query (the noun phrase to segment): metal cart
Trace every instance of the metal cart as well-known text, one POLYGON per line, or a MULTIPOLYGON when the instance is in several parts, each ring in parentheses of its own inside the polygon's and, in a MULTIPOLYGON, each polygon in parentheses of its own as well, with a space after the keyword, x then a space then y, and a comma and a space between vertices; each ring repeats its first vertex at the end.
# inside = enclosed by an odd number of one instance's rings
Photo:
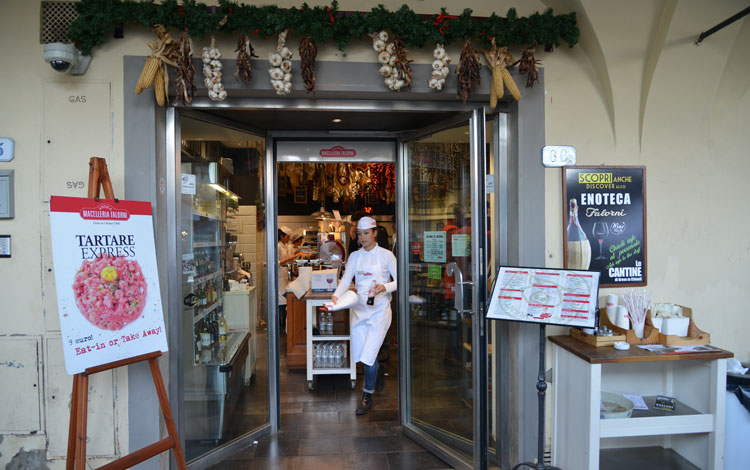
POLYGON ((348 331, 342 331, 343 326, 334 326, 334 334, 330 335, 313 335, 313 328, 317 323, 317 308, 330 300, 332 292, 318 293, 309 292, 305 295, 306 303, 306 358, 307 382, 308 392, 314 389, 314 380, 317 375, 338 374, 347 374, 350 376, 351 388, 354 389, 356 384, 356 363, 351 352, 347 355, 349 363, 349 367, 334 368, 326 368, 314 367, 313 356, 314 346, 314 342, 334 341, 350 343, 351 337, 349 334, 348 327, 344 328, 348 331))

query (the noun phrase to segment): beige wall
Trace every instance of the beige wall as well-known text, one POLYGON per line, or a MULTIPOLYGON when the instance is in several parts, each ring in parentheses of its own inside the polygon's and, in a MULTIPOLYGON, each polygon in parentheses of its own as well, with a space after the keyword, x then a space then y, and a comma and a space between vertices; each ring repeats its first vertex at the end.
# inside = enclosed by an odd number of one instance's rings
MULTIPOLYGON (((546 72, 546 143, 575 145, 580 164, 646 165, 648 181, 648 280, 656 300, 692 306, 698 326, 712 334, 712 343, 733 351, 741 361, 750 361, 744 296, 750 289, 750 212, 745 207, 750 191, 745 180, 750 174, 750 94, 748 90, 750 71, 750 20, 745 19, 708 38, 699 48, 691 43, 699 33, 746 7, 746 1, 655 0, 551 0, 532 2, 464 1, 477 15, 502 14, 515 3, 521 16, 551 6, 559 12, 577 11, 582 32, 580 45, 572 49, 562 47, 552 54, 538 53, 546 72)), ((19 416, 19 429, 0 429, 0 467, 15 459, 41 458, 49 468, 61 468, 64 462, 58 457, 66 439, 68 379, 55 359, 55 341, 59 338, 47 236, 47 197, 52 193, 85 196, 85 189, 67 189, 67 181, 86 181, 88 157, 94 155, 107 157, 116 195, 123 194, 123 128, 122 55, 146 55, 149 35, 140 28, 126 28, 126 39, 109 41, 96 49, 89 72, 80 78, 55 73, 43 62, 39 34, 39 1, 5 0, 0 3, 0 104, 0 135, 16 140, 16 158, 0 168, 16 170, 16 219, 0 221, 0 233, 12 235, 13 258, 0 260, 0 345, 4 361, 16 359, 14 351, 38 351, 37 359, 26 362, 37 371, 20 376, 8 368, 0 371, 1 381, 21 379, 32 393, 0 391, 0 407, 28 399, 33 416, 19 416), (98 99, 78 107, 66 98, 88 92, 98 99)), ((97 443, 103 460, 127 450, 127 376, 119 372, 98 384, 99 425, 116 428, 97 443)), ((562 206, 560 170, 548 170, 545 190, 547 219, 546 252, 549 266, 562 267, 562 206)), ((362 40, 342 54, 332 45, 321 47, 319 60, 375 61, 369 42, 362 40)), ((427 1, 410 2, 419 13, 434 13, 449 2, 427 1)), ((341 10, 370 9, 370 1, 340 1, 341 10)), ((274 40, 255 44, 259 56, 265 57, 274 40)), ((430 60, 429 49, 412 52, 419 63, 430 60)), ((226 52, 235 49, 231 39, 222 39, 219 46, 226 52)), ((383 2, 391 10, 401 6, 402 0, 383 2)), ((448 50, 457 59, 456 44, 448 50)), ((285 2, 281 6, 295 6, 302 2, 285 2)))
MULTIPOLYGON (((750 192, 746 179, 750 174, 750 96, 748 92, 750 65, 750 20, 742 20, 706 39, 699 47, 693 44, 698 34, 743 9, 747 2, 735 1, 704 2, 687 0, 658 2, 647 0, 631 2, 558 2, 579 5, 576 9, 582 31, 581 46, 570 50, 560 49, 545 58, 547 143, 575 145, 579 165, 645 165, 647 176, 647 208, 648 288, 653 290, 655 301, 676 303, 692 307, 697 326, 711 334, 712 343, 732 351, 743 362, 750 361, 750 350, 745 323, 748 313, 742 302, 734 301, 750 289, 750 213, 745 206, 750 192)), ((548 170, 546 182, 547 250, 548 266, 562 266, 562 210, 560 170, 548 170)), ((628 291, 621 288, 602 290, 603 295, 628 291)))

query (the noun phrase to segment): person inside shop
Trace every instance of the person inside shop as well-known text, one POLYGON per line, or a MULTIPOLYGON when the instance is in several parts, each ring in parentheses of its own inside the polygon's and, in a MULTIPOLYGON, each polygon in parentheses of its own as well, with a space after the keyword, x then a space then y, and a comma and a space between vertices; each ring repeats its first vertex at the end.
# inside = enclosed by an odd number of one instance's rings
POLYGON ((378 366, 377 356, 391 322, 391 293, 396 291, 397 283, 397 265, 395 256, 386 248, 380 247, 376 241, 377 233, 377 222, 370 217, 362 217, 357 224, 357 235, 362 247, 350 255, 343 275, 331 299, 335 303, 349 289, 353 279, 359 302, 351 310, 351 353, 356 362, 362 362, 364 367, 364 384, 362 398, 356 410, 357 416, 366 414, 372 409, 372 396, 375 391, 382 391, 384 384, 384 369, 378 366))
POLYGON ((295 254, 301 254, 301 247, 304 241, 304 236, 302 233, 298 232, 294 232, 291 236, 290 240, 295 254))
POLYGON ((295 253, 293 248, 289 243, 291 239, 292 230, 282 225, 278 230, 278 255, 279 259, 278 274, 278 293, 279 315, 279 325, 282 332, 286 329, 287 306, 286 297, 286 289, 289 279, 289 269, 288 264, 299 257, 299 253, 295 253))

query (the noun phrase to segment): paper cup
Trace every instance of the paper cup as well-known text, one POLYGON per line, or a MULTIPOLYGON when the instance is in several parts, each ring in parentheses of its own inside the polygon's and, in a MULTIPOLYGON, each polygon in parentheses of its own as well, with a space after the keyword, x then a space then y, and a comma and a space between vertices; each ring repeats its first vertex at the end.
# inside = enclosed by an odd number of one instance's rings
POLYGON ((630 325, 627 308, 623 306, 617 306, 617 315, 615 324, 619 327, 626 330, 630 329, 630 325))
POLYGON ((619 304, 618 294, 609 294, 607 297, 607 307, 617 307, 619 304))

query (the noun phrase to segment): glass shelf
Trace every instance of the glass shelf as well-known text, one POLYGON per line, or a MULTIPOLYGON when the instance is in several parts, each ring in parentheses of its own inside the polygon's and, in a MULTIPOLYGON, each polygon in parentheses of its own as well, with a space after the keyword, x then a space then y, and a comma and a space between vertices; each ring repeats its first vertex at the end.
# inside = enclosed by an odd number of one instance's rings
POLYGON ((214 311, 220 305, 222 301, 218 300, 211 305, 201 310, 197 306, 192 308, 198 308, 200 313, 193 315, 193 325, 206 317, 205 316, 214 311))

